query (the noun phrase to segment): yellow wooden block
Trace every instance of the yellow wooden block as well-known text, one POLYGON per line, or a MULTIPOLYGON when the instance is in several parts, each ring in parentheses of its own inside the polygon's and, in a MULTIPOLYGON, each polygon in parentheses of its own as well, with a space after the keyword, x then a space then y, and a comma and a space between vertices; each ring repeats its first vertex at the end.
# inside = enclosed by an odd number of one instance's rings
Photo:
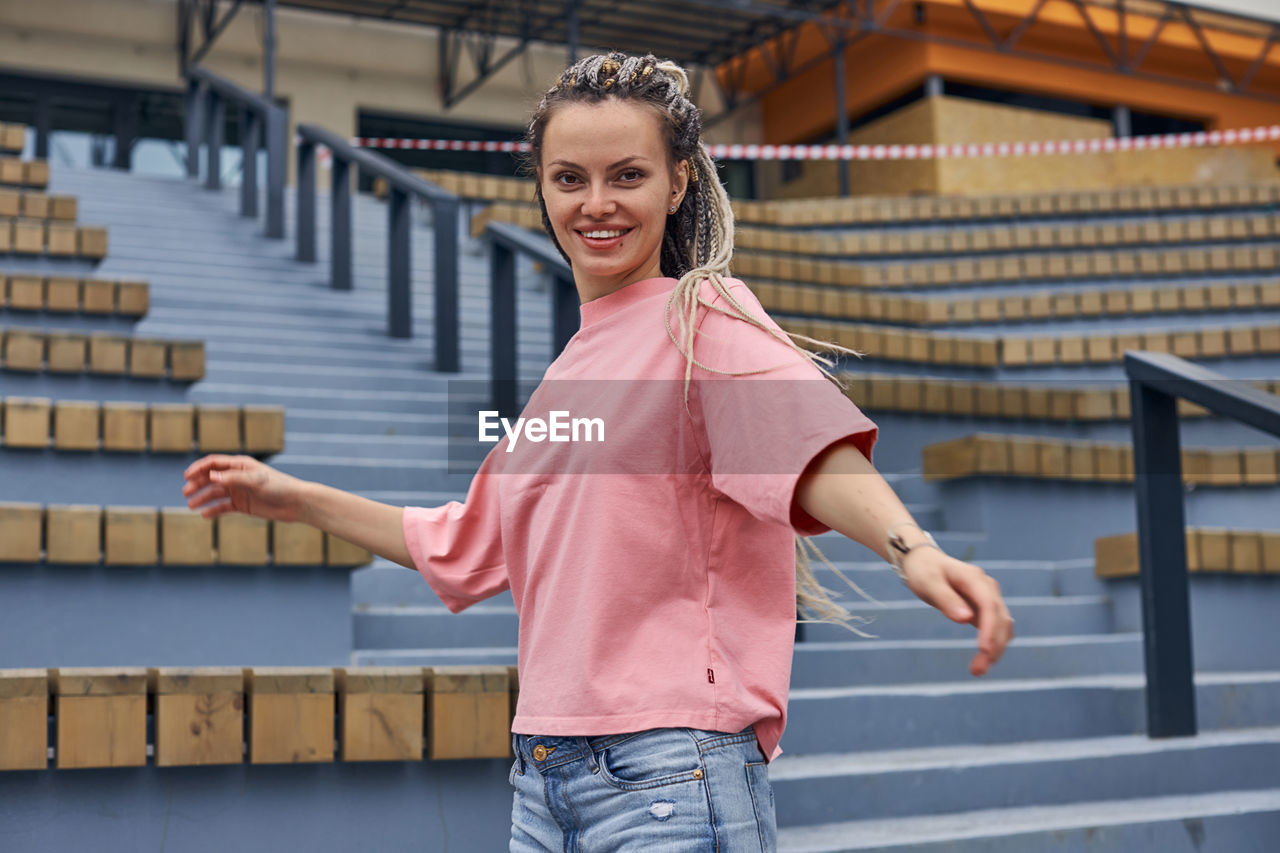
POLYGON ((54 447, 59 450, 82 450, 95 451, 99 449, 101 428, 101 409, 98 403, 90 401, 58 401, 54 404, 53 413, 54 447))
POLYGON ((43 529, 43 507, 37 503, 0 502, 0 563, 40 563, 43 529))
POLYGON ((151 565, 158 561, 158 515, 156 509, 147 507, 121 507, 107 506, 104 510, 105 538, 104 562, 109 565, 151 565))
POLYGON ((240 453, 243 445, 240 407, 232 405, 223 405, 201 404, 196 411, 196 429, 199 448, 201 453, 218 452, 240 453))
POLYGON ((325 565, 336 566, 352 567, 366 565, 372 562, 373 554, 367 550, 326 532, 324 536, 325 542, 325 565))
POLYGON ((1244 461, 1243 480, 1246 485, 1271 485, 1280 482, 1280 471, 1276 451, 1269 448, 1253 448, 1244 450, 1244 461))
POLYGON ((53 564, 96 564, 101 562, 102 507, 85 505, 50 505, 45 509, 46 525, 46 562, 53 564))
POLYGON ((1260 535, 1262 558, 1262 570, 1267 573, 1280 573, 1280 531, 1263 531, 1260 535))
POLYGON ((1139 575, 1139 555, 1137 535, 1133 533, 1103 537, 1095 540, 1095 574, 1101 578, 1110 578, 1139 575))
POLYGON ((168 404, 154 403, 149 406, 150 438, 150 451, 158 453, 191 453, 194 445, 195 413, 195 405, 187 403, 172 403, 168 404))
POLYGON ((335 725, 334 670, 326 667, 256 667, 244 670, 245 687, 249 702, 249 758, 251 763, 305 763, 332 762, 334 758, 335 725))
POLYGON ((323 531, 304 523, 273 521, 272 526, 272 541, 273 563, 279 565, 307 565, 318 566, 324 564, 324 550, 323 531))
POLYGON ((13 242, 12 251, 21 254, 42 254, 45 250, 45 223, 36 220, 18 219, 13 221, 13 242))
POLYGON ((426 709, 425 698, 425 673, 423 667, 360 667, 336 669, 335 676, 339 705, 339 716, 342 721, 339 756, 341 761, 421 761, 423 756, 426 709))
POLYGON ((139 317, 147 315, 149 308, 149 287, 146 283, 133 281, 121 281, 114 284, 117 296, 117 312, 123 315, 139 317))
POLYGON ((147 671, 142 667, 103 669, 62 668, 51 671, 54 688, 57 725, 56 746, 56 766, 60 769, 77 768, 145 766, 147 741, 147 671))
POLYGON ((127 339, 111 335, 94 333, 89 336, 89 372, 97 374, 122 375, 126 373, 127 363, 127 339))
POLYGON ((79 256, 95 259, 103 259, 107 253, 107 232, 105 228, 97 227, 79 227, 78 231, 79 241, 79 256))
POLYGON ((102 404, 103 450, 131 452, 145 452, 147 448, 147 404, 138 403, 106 401, 102 404))
POLYGON ((85 279, 82 284, 83 290, 83 312, 90 314, 110 314, 115 312, 115 285, 113 281, 105 280, 85 279))
POLYGON ((1255 574, 1263 571, 1262 548, 1262 538, 1259 532, 1241 531, 1231 531, 1228 537, 1228 564, 1231 572, 1255 574))
POLYGON ((22 162, 22 183, 29 187, 42 188, 47 186, 49 177, 47 160, 34 160, 22 162))
POLYGON ((216 535, 218 563, 230 565, 267 565, 269 561, 269 534, 270 522, 264 519, 237 513, 228 513, 214 519, 216 535))
POLYGON ((205 360, 204 345, 202 341, 171 341, 170 346, 170 379, 174 381, 186 381, 203 379, 205 372, 205 360))
POLYGON ((0 188, 0 217, 9 219, 18 217, 22 215, 22 195, 18 190, 4 188, 0 188))
POLYGON ((182 508, 163 507, 160 514, 161 563, 165 565, 213 565, 215 560, 213 520, 203 518, 200 512, 182 508))
POLYGON ((953 479, 970 476, 974 473, 977 465, 977 436, 971 435, 960 438, 928 445, 922 449, 922 473, 925 480, 930 481, 953 479))
POLYGON ((430 759, 493 758, 507 757, 510 753, 509 681, 506 666, 442 666, 430 668, 427 675, 428 705, 428 754, 430 759))
POLYGON ((1100 445, 1095 448, 1094 459, 1096 479, 1106 482, 1124 482, 1132 480, 1132 472, 1127 468, 1124 448, 1114 445, 1100 445))
POLYGON ((129 375, 138 377, 161 378, 166 375, 166 365, 168 346, 167 341, 139 338, 134 338, 129 341, 129 375))
POLYGON ((1068 476, 1067 459, 1067 443, 1057 440, 1039 440, 1039 461, 1040 465, 1039 476, 1043 478, 1054 479, 1064 479, 1068 476))
POLYGON ((62 221, 73 222, 78 218, 78 202, 76 197, 70 196, 51 196, 50 201, 50 210, 51 218, 62 221))
POLYGON ((1066 478, 1076 480, 1092 480, 1097 479, 1096 447, 1090 442, 1067 442, 1065 446, 1066 458, 1066 478))
POLYGON ((9 397, 4 399, 4 446, 12 448, 47 448, 50 443, 50 429, 51 401, 46 398, 33 398, 9 397))
POLYGON ((49 277, 46 283, 45 310, 52 312, 73 313, 79 311, 81 306, 81 285, 79 279, 64 277, 49 277))
POLYGON ((35 275, 15 275, 9 277, 9 285, 8 308, 30 311, 40 311, 45 309, 46 305, 45 283, 42 277, 35 275))
POLYGON ((50 255, 62 257, 75 257, 77 253, 77 227, 73 224, 52 222, 47 225, 48 251, 50 255))
POLYGON ((149 670, 155 693, 155 766, 182 766, 238 764, 243 762, 244 702, 243 671, 237 667, 160 667, 149 670))
POLYGON ((47 342, 48 371, 60 373, 83 373, 85 369, 88 340, 83 334, 50 332, 47 342))
POLYGON ((0 669, 0 771, 15 770, 45 770, 48 764, 48 738, 49 696, 48 671, 42 668, 0 669))

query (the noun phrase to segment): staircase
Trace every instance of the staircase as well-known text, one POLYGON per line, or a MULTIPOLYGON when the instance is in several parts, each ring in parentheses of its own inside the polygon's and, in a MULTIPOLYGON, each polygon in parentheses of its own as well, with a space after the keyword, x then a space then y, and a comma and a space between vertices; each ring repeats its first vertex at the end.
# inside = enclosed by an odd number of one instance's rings
MULTIPOLYGON (((981 680, 966 674, 976 644, 972 627, 956 625, 912 596, 864 547, 829 533, 816 542, 877 604, 846 590, 842 598, 876 638, 859 639, 832 625, 806 625, 795 655, 784 754, 769 767, 776 796, 780 851, 1143 851, 1263 851, 1280 835, 1280 665, 1233 671, 1229 655, 1196 663, 1200 736, 1156 741, 1146 738, 1141 637, 1134 596, 1094 577, 1091 530, 1083 527, 1070 554, 1037 544, 1038 526, 1063 525, 1070 517, 1047 517, 1035 502, 1060 509, 1077 506, 1015 483, 939 484, 921 476, 920 448, 973 429, 971 422, 871 413, 883 428, 878 463, 904 500, 951 554, 977 561, 1000 582, 1019 634, 999 664, 981 680), (1003 519, 990 507, 1021 513, 1003 519)), ((83 218, 109 226, 112 251, 95 273, 150 281, 151 313, 133 329, 140 336, 202 338, 206 343, 207 377, 186 390, 157 386, 146 399, 286 406, 286 451, 266 461, 280 470, 393 504, 430 505, 464 497, 470 474, 448 466, 449 394, 473 394, 487 379, 488 258, 468 239, 460 257, 462 374, 449 376, 431 371, 431 233, 419 225, 413 232, 415 339, 401 342, 386 337, 385 206, 365 195, 355 197, 354 291, 334 292, 326 286, 326 208, 319 207, 319 265, 293 262, 291 242, 267 241, 255 223, 235 217, 235 192, 208 193, 185 182, 58 168, 52 187, 79 196, 83 218)), ((327 665, 515 664, 516 618, 510 592, 450 615, 417 573, 377 559, 351 574, 340 626, 331 589, 319 628, 343 638, 302 662, 327 665)), ((191 459, 172 459, 123 476, 124 465, 77 471, 83 501, 181 505, 181 471, 191 459)), ((550 359, 549 296, 527 265, 520 276, 521 377, 534 383, 550 359)), ((0 393, 140 399, 137 387, 27 384, 0 373, 0 393)), ((461 767, 470 798, 508 799, 504 771, 478 775, 461 767)), ((472 829, 476 849, 506 849, 507 825, 494 820, 472 829)), ((1021 376, 1077 380, 1118 377, 1114 368, 1026 371, 1021 376)), ((141 647, 118 646, 75 665, 135 664, 141 647)), ((1238 442, 1230 427, 1205 421, 1196 434, 1238 442)), ((189 654, 173 663, 245 664, 245 658, 196 660, 189 654)), ((53 485, 22 500, 66 500, 53 485)), ((828 589, 844 590, 843 581, 819 567, 819 578, 828 589)), ((1108 424, 1096 430, 1122 440, 1127 424, 1108 424)), ((1120 500, 1118 530, 1135 529, 1120 500)))

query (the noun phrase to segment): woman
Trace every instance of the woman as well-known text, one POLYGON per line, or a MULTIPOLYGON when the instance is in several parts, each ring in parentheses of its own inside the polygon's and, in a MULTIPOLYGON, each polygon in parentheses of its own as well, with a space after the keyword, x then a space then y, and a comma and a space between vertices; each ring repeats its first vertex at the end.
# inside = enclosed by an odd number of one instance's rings
POLYGON ((524 414, 587 406, 608 432, 602 445, 519 442, 508 435, 485 457, 465 500, 434 508, 390 506, 283 474, 246 456, 211 455, 191 464, 183 491, 206 518, 233 511, 313 525, 420 572, 453 613, 510 588, 518 612, 520 693, 513 729, 511 850, 772 850, 777 824, 767 766, 781 751, 797 605, 847 626, 849 617, 814 580, 795 537, 836 529, 890 560, 912 592, 956 621, 978 627, 978 650, 969 671, 980 676, 999 658, 1014 630, 996 583, 976 566, 948 557, 918 525, 869 461, 877 430, 830 379, 830 361, 800 348, 768 317, 744 283, 728 277, 733 228, 730 205, 699 139, 700 122, 683 69, 653 56, 590 56, 566 70, 541 101, 529 125, 530 158, 545 227, 572 267, 581 302, 581 327, 545 374, 524 414))

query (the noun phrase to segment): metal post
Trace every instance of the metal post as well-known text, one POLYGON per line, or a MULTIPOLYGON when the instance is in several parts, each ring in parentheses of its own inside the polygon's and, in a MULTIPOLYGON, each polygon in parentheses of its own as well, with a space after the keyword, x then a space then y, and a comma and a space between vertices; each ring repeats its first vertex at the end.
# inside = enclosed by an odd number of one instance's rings
POLYGON ((937 74, 931 74, 926 77, 924 91, 926 97, 934 97, 944 95, 944 82, 942 76, 937 74))
POLYGON ((34 124, 36 132, 35 155, 37 159, 47 160, 49 156, 51 125, 51 103, 47 94, 41 94, 38 99, 35 106, 34 124))
POLYGON ((578 6, 578 0, 567 0, 566 16, 567 20, 567 33, 569 65, 575 64, 577 60, 580 36, 578 6))
POLYGON ((240 202, 240 214, 245 217, 256 217, 258 213, 258 196, 257 163, 260 144, 262 120, 257 111, 246 107, 241 110, 241 130, 242 174, 240 202))
POLYGON ((459 204, 457 200, 433 200, 434 252, 435 257, 434 304, 435 370, 445 372, 456 372, 460 370, 459 337, 460 310, 458 288, 458 228, 459 204))
POLYGON ((199 151, 202 132, 202 122, 205 110, 204 99, 206 92, 204 85, 190 78, 187 84, 184 119, 187 150, 186 171, 188 177, 199 177, 199 151))
POLYGON ((315 221, 316 189, 316 167, 315 144, 303 138, 299 143, 298 148, 296 221, 296 259, 301 262, 314 262, 316 258, 316 225, 315 221))
POLYGON ((553 358, 559 355, 580 326, 580 299, 572 279, 566 279, 556 276, 554 281, 553 300, 553 358))
POLYGON ((352 290, 352 228, 350 163, 343 160, 337 152, 332 152, 331 193, 331 290, 352 290))
POLYGON ((113 107, 113 131, 115 139, 115 150, 113 167, 120 170, 129 171, 131 167, 133 145, 137 136, 138 122, 138 106, 135 98, 126 98, 116 101, 113 107))
MULTIPOLYGON (((835 81, 836 132, 837 144, 843 146, 848 144, 849 126, 846 87, 845 41, 841 37, 837 42, 833 53, 835 81)), ((850 195, 851 188, 848 160, 841 158, 838 163, 840 195, 846 197, 850 195)))
POLYGON ((264 23, 263 38, 263 52, 264 96, 269 100, 273 100, 275 96, 275 63, 276 55, 275 0, 263 0, 264 23))
POLYGON ((491 243, 491 307, 490 311, 491 343, 491 396, 493 408, 502 416, 513 417, 517 414, 517 380, 515 253, 494 239, 491 243))
POLYGON ((412 338, 411 271, 411 196, 406 192, 392 185, 389 193, 388 216, 388 335, 394 338, 412 338))
POLYGON ((207 169, 205 185, 209 189, 221 189, 220 170, 220 158, 223 141, 225 117, 225 104, 221 94, 211 89, 207 92, 206 105, 206 123, 204 128, 205 136, 207 169))
POLYGON ((1176 398, 1138 380, 1130 380, 1144 641, 1148 735, 1152 737, 1195 736, 1196 722, 1182 476, 1176 398))
POLYGON ((1113 107, 1113 124, 1115 136, 1121 138, 1132 136, 1132 118, 1130 108, 1126 105, 1117 105, 1113 107))
POLYGON ((284 208, 285 185, 287 180, 288 134, 289 115, 287 110, 281 107, 272 107, 266 117, 267 177, 265 237, 276 239, 285 239, 284 208))

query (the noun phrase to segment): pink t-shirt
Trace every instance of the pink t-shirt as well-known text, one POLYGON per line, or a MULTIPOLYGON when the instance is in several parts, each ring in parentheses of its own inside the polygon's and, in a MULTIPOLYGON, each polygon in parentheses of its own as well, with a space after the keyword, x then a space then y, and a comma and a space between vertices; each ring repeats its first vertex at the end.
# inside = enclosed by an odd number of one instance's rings
MULTIPOLYGON (((794 536, 828 531, 793 502, 797 479, 812 459, 833 443, 848 439, 870 460, 877 427, 808 361, 758 327, 711 309, 700 309, 694 352, 699 363, 721 371, 776 370, 742 376, 721 376, 695 366, 685 404, 685 359, 668 335, 664 310, 675 279, 644 279, 581 306, 581 327, 548 370, 521 416, 541 418, 549 427, 513 437, 503 431, 472 481, 464 503, 404 508, 403 530, 414 564, 446 606, 455 613, 510 588, 519 618, 518 663, 520 690, 512 730, 530 735, 600 735, 679 725, 734 733, 751 724, 769 762, 782 752, 796 619, 794 536), (576 441, 552 441, 555 435, 572 438, 569 417, 583 421, 576 441)), ((777 330, 745 283, 729 279, 730 293, 777 330)), ((703 298, 725 304, 705 281, 703 298)), ((679 335, 678 306, 672 306, 672 329, 679 335)))

